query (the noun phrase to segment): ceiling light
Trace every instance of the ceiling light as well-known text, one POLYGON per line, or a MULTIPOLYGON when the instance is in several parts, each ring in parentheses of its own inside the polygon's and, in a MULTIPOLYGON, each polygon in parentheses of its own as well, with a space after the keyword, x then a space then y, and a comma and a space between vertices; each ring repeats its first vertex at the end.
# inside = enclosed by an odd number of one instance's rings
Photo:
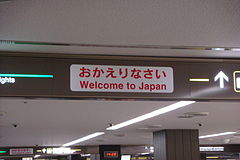
POLYGON ((219 159, 219 157, 205 157, 208 159, 219 159))
POLYGON ((194 117, 199 117, 208 116, 209 114, 209 112, 188 112, 183 114, 186 115, 194 117))
POLYGON ((238 132, 224 132, 222 133, 214 134, 202 136, 199 137, 199 139, 207 138, 211 137, 215 137, 220 136, 229 135, 237 133, 238 132))
POLYGON ((207 78, 190 78, 189 81, 192 82, 208 82, 211 81, 207 78))
POLYGON ((36 158, 40 157, 40 155, 35 155, 34 158, 36 158))
POLYGON ((121 123, 107 128, 107 130, 114 130, 130 125, 147 119, 163 114, 183 107, 189 105, 193 103, 195 103, 195 101, 182 101, 175 103, 165 107, 151 112, 138 117, 132 119, 121 123))
POLYGON ((147 155, 151 153, 148 152, 145 152, 141 153, 138 154, 142 155, 147 155))
POLYGON ((213 48, 210 50, 219 51, 224 51, 226 49, 224 48, 213 48))
POLYGON ((185 119, 189 119, 194 117, 191 115, 184 115, 186 114, 178 116, 178 118, 185 119))
POLYGON ((33 160, 33 158, 31 157, 23 157, 22 160, 33 160))
POLYGON ((104 132, 96 132, 94 133, 89 135, 76 140, 70 142, 62 145, 62 146, 67 147, 65 146, 69 146, 82 142, 93 138, 104 134, 104 132))
POLYGON ((147 126, 143 126, 139 128, 137 129, 139 130, 157 130, 163 127, 161 126, 163 125, 145 125, 147 126))
POLYGON ((232 48, 231 51, 240 51, 240 48, 232 48))
POLYGON ((82 157, 87 157, 91 156, 91 154, 81 154, 82 157))

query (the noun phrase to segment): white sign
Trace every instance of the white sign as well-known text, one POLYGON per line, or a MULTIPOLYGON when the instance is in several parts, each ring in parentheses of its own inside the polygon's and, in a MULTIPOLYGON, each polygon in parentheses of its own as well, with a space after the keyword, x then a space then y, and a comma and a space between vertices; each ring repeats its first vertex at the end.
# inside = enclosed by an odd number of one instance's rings
POLYGON ((216 151, 224 151, 224 147, 200 147, 200 151, 204 152, 205 150, 205 152, 209 151, 213 151, 211 152, 216 151))
POLYGON ((173 69, 170 67, 160 67, 126 66, 120 66, 98 65, 81 65, 73 64, 70 68, 70 87, 72 91, 99 92, 140 92, 163 93, 172 93, 174 90, 173 69))
POLYGON ((33 158, 31 157, 24 157, 26 158, 22 158, 22 160, 33 160, 33 158))
POLYGON ((13 83, 15 83, 15 78, 7 77, 0 77, 0 84, 13 83))
POLYGON ((48 149, 43 148, 42 151, 43 153, 52 154, 71 154, 75 152, 77 151, 70 149, 72 148, 46 148, 48 149))
POLYGON ((10 155, 28 155, 33 154, 33 148, 18 148, 14 149, 10 149, 10 155))

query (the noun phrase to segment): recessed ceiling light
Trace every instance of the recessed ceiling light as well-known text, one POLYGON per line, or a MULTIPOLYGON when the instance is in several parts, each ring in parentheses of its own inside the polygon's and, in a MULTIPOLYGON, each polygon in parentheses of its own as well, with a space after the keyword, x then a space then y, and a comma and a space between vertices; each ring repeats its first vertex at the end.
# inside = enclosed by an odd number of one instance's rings
POLYGON ((224 51, 226 49, 224 48, 213 48, 210 50, 219 51, 224 51))
POLYGON ((193 118, 193 116, 189 115, 184 115, 186 114, 178 116, 178 118, 184 119, 193 118))
POLYGON ((158 124, 154 125, 150 125, 146 126, 146 127, 154 129, 162 128, 162 125, 158 124))
POLYGON ((238 132, 225 132, 221 133, 213 134, 210 135, 200 136, 199 139, 207 138, 211 137, 215 137, 220 136, 229 135, 237 133, 238 132))
POLYGON ((219 159, 219 157, 205 157, 208 159, 219 159))
POLYGON ((35 155, 34 158, 36 158, 40 157, 40 155, 35 155))
POLYGON ((187 115, 195 117, 208 116, 209 114, 209 112, 186 112, 188 113, 184 113, 184 115, 187 115))
POLYGON ((232 48, 231 51, 240 51, 240 48, 232 48))
POLYGON ((162 128, 162 125, 145 125, 147 126, 143 126, 139 128, 136 129, 141 130, 152 130, 150 131, 160 129, 162 128))
POLYGON ((143 115, 132 119, 118 124, 107 128, 107 130, 114 130, 125 127, 126 126, 142 121, 159 115, 170 112, 171 111, 178 109, 191 104, 195 103, 195 101, 182 101, 175 103, 165 107, 159 109, 143 115))
POLYGON ((67 143, 62 145, 64 147, 70 146, 84 141, 91 139, 104 134, 104 132, 96 132, 94 133, 89 135, 78 139, 67 143))
POLYGON ((142 155, 147 155, 151 153, 148 152, 145 152, 141 153, 138 154, 142 155))

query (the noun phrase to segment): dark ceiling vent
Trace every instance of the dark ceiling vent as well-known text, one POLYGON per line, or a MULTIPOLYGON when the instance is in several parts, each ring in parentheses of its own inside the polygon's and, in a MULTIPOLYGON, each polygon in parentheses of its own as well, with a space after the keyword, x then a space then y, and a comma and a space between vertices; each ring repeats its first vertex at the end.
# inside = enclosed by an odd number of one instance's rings
POLYGON ((155 130, 163 128, 162 127, 162 125, 147 125, 143 126, 137 129, 140 130, 155 130))
POLYGON ((114 136, 119 137, 124 137, 126 135, 124 134, 114 134, 114 136))
POLYGON ((178 116, 178 118, 182 118, 185 119, 189 118, 193 118, 193 116, 189 115, 180 115, 182 116, 178 116))
POLYGON ((208 116, 209 114, 209 112, 186 112, 188 113, 184 113, 183 115, 178 116, 178 118, 190 118, 199 117, 208 116))
POLYGON ((195 117, 208 116, 209 114, 209 112, 188 112, 184 114, 187 115, 195 117))
POLYGON ((106 140, 101 139, 97 139, 96 142, 104 142, 106 140))

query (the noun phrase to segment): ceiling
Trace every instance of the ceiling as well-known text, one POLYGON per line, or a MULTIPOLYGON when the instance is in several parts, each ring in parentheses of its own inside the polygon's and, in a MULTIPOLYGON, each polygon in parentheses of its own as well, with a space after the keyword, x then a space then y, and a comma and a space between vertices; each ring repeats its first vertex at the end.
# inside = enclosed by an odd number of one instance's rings
MULTIPOLYGON (((239 114, 240 112, 239 103, 235 102, 199 102, 177 110, 156 117, 115 131, 105 131, 110 123, 116 124, 130 119, 174 103, 173 101, 114 101, 80 100, 34 100, 12 99, 0 99, 0 111, 6 113, 0 119, 0 146, 16 146, 47 145, 60 145, 98 131, 103 131, 107 134, 81 143, 80 145, 115 144, 122 144, 141 145, 143 144, 152 145, 152 132, 157 130, 166 129, 200 129, 200 135, 204 135, 224 132, 229 131, 238 131, 240 128, 239 124, 240 118, 239 114), (208 117, 197 117, 189 119, 179 119, 178 116, 188 112, 209 112, 208 117), (153 125, 160 125, 161 128, 145 130, 146 126, 151 126, 153 125), (16 128, 11 124, 19 124, 16 128), (204 125, 199 127, 198 123, 202 123, 204 125)), ((202 144, 222 144, 226 142, 226 139, 230 139, 230 143, 240 143, 240 137, 232 135, 202 140, 199 142, 202 144)))
MULTIPOLYGON (((239 19, 240 15, 240 0, 234 0, 229 1, 223 0, 198 1, 194 0, 185 0, 181 1, 177 0, 157 0, 153 1, 139 0, 72 0, 11 0, 8 2, 0 2, 0 40, 11 40, 41 42, 54 42, 72 44, 91 44, 114 45, 140 45, 181 46, 224 47, 240 47, 240 23, 239 19)), ((120 55, 162 56, 175 57, 197 57, 240 58, 240 52, 226 51, 208 51, 197 48, 192 50, 178 49, 156 49, 136 48, 86 47, 68 46, 24 45, 14 45, 0 44, 0 51, 27 52, 78 54, 97 54, 120 55)))

